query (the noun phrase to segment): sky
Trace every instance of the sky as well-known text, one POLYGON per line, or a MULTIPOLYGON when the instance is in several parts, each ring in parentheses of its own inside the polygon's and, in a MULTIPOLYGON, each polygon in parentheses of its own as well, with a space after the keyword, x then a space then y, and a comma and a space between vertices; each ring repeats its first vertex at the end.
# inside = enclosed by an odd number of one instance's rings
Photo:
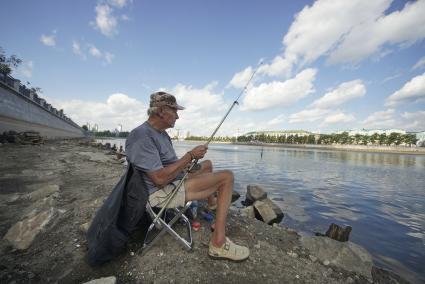
POLYGON ((181 135, 210 135, 239 94, 244 93, 218 132, 217 136, 238 135, 251 131, 276 130, 304 130, 321 133, 355 129, 401 129, 409 131, 425 131, 425 1, 374 0, 260 1, 233 0, 201 1, 190 0, 170 1, 105 0, 101 1, 77 0, 70 1, 44 0, 34 1, 4 0, 0 12, 0 45, 7 55, 16 55, 24 61, 12 74, 16 79, 42 89, 42 97, 80 125, 88 123, 92 126, 97 125, 99 130, 118 129, 129 131, 145 121, 150 94, 161 89, 175 95, 179 104, 185 106, 173 130, 181 135), (247 84, 254 71, 257 71, 251 82, 247 84))

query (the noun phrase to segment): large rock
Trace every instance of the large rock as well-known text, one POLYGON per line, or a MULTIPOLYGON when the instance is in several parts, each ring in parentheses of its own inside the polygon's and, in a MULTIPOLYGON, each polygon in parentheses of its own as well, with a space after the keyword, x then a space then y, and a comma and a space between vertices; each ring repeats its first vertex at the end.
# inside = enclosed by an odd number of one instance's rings
POLYGON ((282 211, 273 201, 268 198, 266 198, 260 201, 255 201, 253 206, 254 208, 255 217, 260 220, 270 225, 274 223, 279 223, 283 220, 284 215, 282 211))
POLYGON ((82 283, 85 284, 115 284, 116 282, 116 278, 115 276, 111 276, 109 277, 105 277, 93 280, 92 280, 88 282, 82 283))
POLYGON ((240 194, 238 192, 234 191, 232 193, 231 203, 233 203, 239 199, 240 198, 240 194))
POLYGON ((247 189, 246 197, 244 205, 247 206, 252 205, 255 201, 259 201, 264 199, 267 198, 267 194, 260 186, 256 185, 249 185, 248 184, 247 189))
POLYGON ((255 218, 255 216, 254 207, 252 206, 247 206, 249 207, 242 208, 240 211, 241 215, 245 217, 254 218, 255 218))
POLYGON ((31 244, 35 238, 50 221, 54 215, 54 210, 52 207, 51 209, 37 214, 33 214, 25 219, 18 222, 10 228, 4 237, 4 239, 9 241, 15 249, 23 250, 27 249, 31 244))
POLYGON ((371 273, 373 265, 371 255, 362 247, 351 242, 340 242, 329 238, 317 237, 310 237, 306 236, 301 238, 302 245, 311 251, 309 252, 324 263, 329 263, 343 269, 361 274, 370 280, 372 280, 372 275, 371 273))
POLYGON ((345 228, 333 223, 329 226, 329 227, 326 233, 326 236, 330 238, 338 241, 345 242, 349 240, 349 236, 352 229, 352 227, 350 226, 346 226, 345 228))

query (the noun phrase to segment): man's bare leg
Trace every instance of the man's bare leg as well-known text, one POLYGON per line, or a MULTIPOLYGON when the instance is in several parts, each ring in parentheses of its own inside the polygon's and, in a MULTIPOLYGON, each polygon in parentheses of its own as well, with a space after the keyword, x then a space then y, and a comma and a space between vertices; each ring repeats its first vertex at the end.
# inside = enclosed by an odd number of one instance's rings
POLYGON ((211 173, 201 174, 187 179, 185 183, 186 193, 186 200, 196 200, 208 198, 210 196, 215 192, 218 192, 217 205, 216 220, 215 229, 211 239, 213 246, 220 247, 225 243, 225 229, 228 210, 231 200, 234 178, 233 173, 227 170, 211 173))
MULTIPOLYGON (((212 173, 213 169, 213 166, 211 161, 209 160, 205 160, 198 164, 202 167, 200 169, 195 172, 191 173, 190 172, 188 178, 196 177, 194 176, 201 175, 207 173, 212 173)), ((208 205, 210 208, 215 206, 217 203, 215 193, 214 193, 208 197, 208 205)))

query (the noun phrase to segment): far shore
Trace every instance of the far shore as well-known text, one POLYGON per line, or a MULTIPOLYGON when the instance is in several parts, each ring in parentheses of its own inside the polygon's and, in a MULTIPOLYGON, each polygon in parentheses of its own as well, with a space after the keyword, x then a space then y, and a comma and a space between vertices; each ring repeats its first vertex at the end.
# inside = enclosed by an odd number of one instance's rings
MULTIPOLYGON (((284 148, 307 149, 329 150, 342 151, 367 152, 376 153, 404 154, 417 155, 425 155, 425 147, 421 147, 393 146, 386 146, 364 145, 329 145, 307 144, 292 144, 270 143, 263 143, 259 142, 255 143, 245 142, 232 142, 218 141, 214 141, 210 144, 223 144, 244 145, 264 147, 279 147, 284 148)), ((103 140, 126 139, 119 137, 95 137, 95 139, 103 140)), ((207 141, 201 140, 181 140, 185 142, 196 143, 204 143, 207 141)))
MULTIPOLYGON (((329 150, 342 151, 367 152, 378 153, 404 154, 419 155, 425 155, 425 147, 415 147, 393 146, 379 146, 357 145, 328 145, 306 144, 290 144, 272 143, 268 143, 232 142, 227 142, 215 141, 210 144, 224 144, 241 145, 245 145, 261 147, 278 147, 282 148, 309 149, 329 150)), ((204 143, 207 141, 197 140, 184 140, 185 142, 204 143)))

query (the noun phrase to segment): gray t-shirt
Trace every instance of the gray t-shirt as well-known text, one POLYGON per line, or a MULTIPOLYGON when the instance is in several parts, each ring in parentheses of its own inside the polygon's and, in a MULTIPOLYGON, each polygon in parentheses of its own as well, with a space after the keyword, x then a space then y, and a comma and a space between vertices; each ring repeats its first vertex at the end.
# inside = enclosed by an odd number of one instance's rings
MULTIPOLYGON (((146 173, 153 172, 173 163, 178 159, 169 136, 165 131, 161 131, 154 128, 146 121, 143 124, 132 130, 126 140, 126 147, 125 151, 127 156, 127 160, 138 168, 143 171, 142 177, 148 189, 150 194, 154 192, 158 189, 147 175, 146 173)), ((180 173, 175 180, 181 179, 184 173, 180 173)))

